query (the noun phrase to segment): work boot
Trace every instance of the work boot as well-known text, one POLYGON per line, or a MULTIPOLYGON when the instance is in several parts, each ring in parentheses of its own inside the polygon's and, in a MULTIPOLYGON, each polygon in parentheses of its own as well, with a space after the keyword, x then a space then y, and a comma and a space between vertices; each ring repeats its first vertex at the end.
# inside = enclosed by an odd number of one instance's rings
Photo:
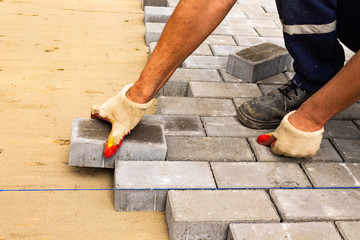
POLYGON ((280 123, 282 119, 285 115, 291 111, 298 109, 302 103, 306 101, 313 93, 303 90, 290 81, 275 91, 271 92, 267 95, 256 98, 242 104, 238 109, 238 117, 240 121, 246 126, 252 128, 259 129, 276 128, 280 123))

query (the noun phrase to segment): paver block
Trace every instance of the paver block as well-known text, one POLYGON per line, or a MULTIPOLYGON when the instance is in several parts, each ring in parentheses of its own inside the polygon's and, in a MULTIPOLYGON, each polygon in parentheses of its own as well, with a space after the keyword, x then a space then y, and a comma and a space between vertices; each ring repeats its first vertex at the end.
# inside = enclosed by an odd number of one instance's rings
POLYGON ((342 162, 342 159, 337 152, 330 142, 326 139, 323 139, 318 152, 317 155, 309 159, 299 158, 298 159, 294 158, 290 158, 282 156, 278 156, 271 153, 270 147, 264 146, 257 143, 256 138, 250 138, 249 141, 256 156, 258 160, 258 161, 262 161, 279 162, 277 161, 285 162, 283 161, 288 162, 288 161, 293 162, 305 162, 314 161, 318 162, 319 161, 338 162, 342 162))
POLYGON ((271 85, 259 84, 258 82, 259 86, 259 87, 264 95, 268 95, 270 92, 277 91, 279 87, 283 86, 281 85, 271 85))
POLYGON ((145 40, 146 46, 150 46, 148 45, 153 42, 158 42, 159 39, 165 26, 165 23, 155 23, 147 22, 149 23, 145 23, 145 40))
POLYGON ((281 38, 283 37, 283 33, 282 29, 275 27, 276 28, 259 27, 255 27, 256 32, 262 37, 274 37, 281 38))
POLYGON ((110 158, 105 158, 103 153, 105 144, 107 137, 111 130, 111 125, 107 122, 85 118, 75 118, 73 122, 71 137, 69 160, 69 165, 72 166, 89 167, 110 168, 114 168, 114 160, 165 160, 167 146, 163 127, 159 125, 147 124, 143 124, 141 123, 126 137, 118 151, 110 158))
POLYGON ((256 84, 242 83, 227 83, 205 82, 189 82, 188 95, 190 97, 197 97, 220 98, 239 98, 243 97, 248 98, 252 98, 262 96, 262 94, 259 88, 256 84))
POLYGON ((254 191, 246 190, 221 190, 211 191, 202 190, 198 191, 169 191, 167 199, 166 210, 166 219, 169 231, 170 240, 182 240, 180 239, 195 240, 203 239, 210 240, 225 240, 227 236, 227 230, 230 223, 251 222, 278 222, 279 218, 274 207, 265 191, 259 190, 254 191))
POLYGON ((281 216, 284 221, 325 221, 348 220, 360 220, 360 189, 304 189, 302 190, 270 190, 270 193, 281 216))
POLYGON ((186 82, 186 83, 194 81, 198 82, 202 82, 206 81, 211 82, 222 82, 222 80, 218 71, 214 69, 194 69, 178 68, 174 73, 169 80, 169 82, 186 82))
POLYGON ((238 36, 234 36, 234 40, 236 41, 237 45, 242 46, 250 47, 264 43, 265 43, 265 39, 261 37, 257 36, 258 37, 241 36, 242 35, 238 36))
POLYGON ((224 81, 225 82, 230 82, 241 83, 245 83, 247 82, 243 80, 232 75, 227 73, 226 70, 227 69, 219 69, 220 74, 224 81))
POLYGON ((254 157, 248 144, 245 139, 241 138, 209 137, 181 137, 167 136, 167 153, 166 160, 169 161, 255 161, 254 157))
POLYGON ((249 162, 213 162, 211 165, 218 188, 262 188, 285 187, 312 187, 306 176, 298 164, 294 163, 279 163, 273 162, 269 163, 249 162))
POLYGON ((226 69, 228 73, 250 82, 255 82, 269 77, 285 71, 289 69, 291 64, 292 59, 286 49, 270 43, 264 43, 240 51, 234 54, 229 55, 226 69))
POLYGON ((212 33, 214 35, 228 35, 232 36, 236 35, 251 36, 259 36, 255 30, 251 27, 246 27, 228 26, 223 26, 219 25, 212 33))
POLYGON ((141 123, 146 124, 161 124, 164 128, 164 132, 166 136, 205 136, 205 132, 200 118, 199 116, 190 116, 168 115, 145 115, 141 121, 141 123))
POLYGON ((160 96, 158 99, 157 114, 168 115, 187 115, 210 116, 236 116, 236 111, 233 102, 229 99, 222 99, 200 98, 178 97, 168 97, 160 96))
POLYGON ((336 138, 332 140, 341 155, 345 160, 347 162, 360 162, 360 139, 336 139, 336 138))
POLYGON ((210 45, 210 47, 215 56, 226 56, 226 58, 229 54, 237 52, 246 48, 245 46, 241 46, 223 45, 210 45))
POLYGON ((267 13, 257 12, 249 11, 245 11, 244 13, 247 18, 252 19, 256 19, 273 20, 277 20, 279 19, 279 15, 274 13, 267 13))
POLYGON ((183 62, 182 66, 185 68, 207 69, 216 69, 225 68, 226 66, 227 61, 227 57, 211 56, 190 56, 183 62))
POLYGON ((167 0, 142 0, 142 9, 145 10, 143 9, 147 6, 161 6, 165 7, 167 4, 167 0))
POLYGON ((167 0, 167 6, 170 7, 176 7, 180 0, 167 0))
POLYGON ((166 7, 162 7, 146 6, 144 9, 144 21, 145 23, 149 22, 162 23, 166 23, 169 18, 172 14, 174 10, 174 8, 166 7))
POLYGON ((314 187, 360 187, 360 163, 306 163, 302 165, 305 171, 311 182, 314 187))
POLYGON ((270 28, 278 28, 278 26, 272 21, 260 19, 246 19, 236 18, 238 19, 232 18, 228 18, 227 21, 229 25, 229 26, 246 27, 251 27, 270 28))
POLYGON ((181 189, 216 188, 209 164, 204 162, 171 162, 155 161, 151 162, 145 161, 116 161, 114 182, 115 188, 115 209, 119 211, 164 211, 165 207, 166 197, 168 189, 181 189))
POLYGON ((344 240, 356 240, 360 239, 360 221, 348 221, 350 222, 344 221, 338 221, 340 222, 336 222, 336 226, 337 226, 342 236, 343 236, 344 240))
POLYGON ((261 130, 248 128, 241 124, 237 118, 233 117, 202 117, 202 118, 207 136, 216 137, 256 137, 260 135, 269 133, 270 130, 261 130))
POLYGON ((360 119, 360 103, 355 103, 349 107, 341 112, 335 115, 332 119, 338 119, 345 120, 343 119, 350 120, 360 119))
POLYGON ((348 120, 329 120, 325 125, 324 127, 325 131, 323 135, 325 139, 326 138, 343 138, 360 139, 360 131, 352 121, 348 120))
POLYGON ((280 240, 278 239, 287 240, 295 239, 304 240, 342 240, 335 227, 332 223, 328 222, 310 222, 308 223, 277 223, 255 224, 230 224, 229 228, 229 232, 227 240, 243 240, 247 239, 268 240, 280 240))
POLYGON ((231 45, 236 46, 236 42, 234 40, 232 36, 218 35, 210 35, 206 40, 205 38, 204 43, 211 45, 231 45))
POLYGON ((279 73, 279 74, 272 76, 268 78, 266 78, 257 82, 257 84, 263 85, 276 85, 274 86, 278 87, 278 85, 282 85, 287 83, 288 81, 286 77, 283 73, 279 73))

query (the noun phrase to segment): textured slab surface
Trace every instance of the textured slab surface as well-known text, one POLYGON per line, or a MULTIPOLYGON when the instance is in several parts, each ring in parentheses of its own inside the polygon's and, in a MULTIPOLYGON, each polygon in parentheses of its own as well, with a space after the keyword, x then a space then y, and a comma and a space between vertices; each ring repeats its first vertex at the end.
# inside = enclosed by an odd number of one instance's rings
POLYGON ((340 153, 343 158, 348 162, 360 162, 360 139, 336 139, 336 137, 333 141, 340 153))
POLYGON ((187 240, 204 239, 210 240, 221 239, 226 239, 228 226, 230 223, 245 222, 278 222, 279 218, 274 207, 265 191, 260 190, 254 191, 226 190, 208 191, 204 190, 202 191, 169 191, 167 200, 166 211, 166 219, 168 226, 170 239, 174 240, 189 239, 187 240))
POLYGON ((256 84, 242 83, 223 83, 201 82, 190 82, 189 85, 189 90, 188 97, 200 97, 223 98, 242 98, 240 97, 251 98, 261 96, 262 94, 259 88, 256 84))
POLYGON ((149 6, 145 6, 144 11, 144 22, 166 23, 169 18, 173 12, 175 8, 163 7, 149 6))
POLYGON ((248 144, 245 139, 239 138, 231 138, 219 137, 215 138, 211 137, 177 137, 167 136, 167 153, 166 160, 177 161, 255 161, 254 157, 248 144))
POLYGON ((308 223, 278 223, 256 224, 230 224, 228 237, 227 240, 242 240, 249 239, 264 240, 280 240, 278 239, 287 240, 295 239, 304 240, 342 240, 335 227, 332 223, 326 222, 310 222, 308 223))
POLYGON ((158 98, 158 103, 157 114, 170 115, 187 115, 210 116, 235 116, 236 112, 235 107, 232 101, 228 99, 222 99, 200 98, 176 97, 162 97, 164 96, 158 98))
POLYGON ((360 187, 360 163, 304 163, 303 167, 313 186, 318 187, 360 187))
POLYGON ((184 61, 182 66, 185 68, 200 69, 216 69, 225 68, 226 66, 227 61, 227 57, 213 56, 190 56, 184 61))
POLYGON ((341 234, 344 238, 344 240, 356 240, 360 239, 360 221, 351 221, 353 222, 339 221, 341 222, 336 222, 336 225, 340 231, 341 234))
POLYGON ((165 160, 166 150, 167 149, 165 137, 163 129, 161 125, 145 124, 139 124, 125 139, 119 150, 110 158, 105 158, 103 154, 104 148, 104 144, 111 129, 111 125, 103 121, 84 118, 76 118, 73 122, 70 147, 69 162, 70 166, 90 167, 109 168, 114 168, 114 160, 165 160))
POLYGON ((307 190, 303 190, 270 190, 270 193, 282 217, 286 221, 323 221, 346 220, 360 220, 360 190, 352 189, 313 189, 307 190))
POLYGON ((298 164, 294 163, 247 163, 242 162, 240 163, 213 163, 211 165, 218 188, 260 188, 283 187, 312 187, 298 164))
POLYGON ((324 126, 325 130, 324 134, 324 138, 331 138, 329 137, 336 138, 343 138, 360 139, 360 131, 357 127, 352 121, 348 120, 330 120, 324 126))
POLYGON ((116 161, 114 183, 115 181, 115 188, 120 190, 115 190, 115 209, 119 211, 164 211, 166 198, 167 189, 180 189, 203 188, 216 188, 209 164, 204 162, 171 162, 155 161, 151 162, 145 161, 116 161), (164 189, 162 190, 153 190, 155 189, 164 189))

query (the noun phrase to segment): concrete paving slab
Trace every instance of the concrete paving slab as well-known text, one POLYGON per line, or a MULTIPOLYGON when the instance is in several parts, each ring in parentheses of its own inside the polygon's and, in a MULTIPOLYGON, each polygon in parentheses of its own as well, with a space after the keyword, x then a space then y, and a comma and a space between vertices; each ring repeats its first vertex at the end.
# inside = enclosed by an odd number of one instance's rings
POLYGON ((147 6, 161 6, 165 7, 167 4, 167 0, 142 0, 142 9, 145 10, 143 9, 147 6))
POLYGON ((227 236, 227 230, 230 223, 251 222, 278 222, 279 218, 274 207, 265 191, 259 190, 254 191, 244 190, 226 190, 204 191, 169 191, 167 200, 166 211, 166 219, 169 231, 170 240, 177 240, 184 239, 193 240, 197 239, 218 240, 225 240, 227 236))
POLYGON ((227 61, 227 57, 213 56, 190 56, 183 62, 182 66, 183 68, 208 69, 216 69, 225 68, 226 66, 227 61))
POLYGON ((283 33, 282 29, 276 27, 276 28, 259 27, 255 27, 256 32, 262 37, 276 37, 281 38, 283 37, 283 33))
POLYGON ((278 88, 282 86, 282 84, 273 85, 263 84, 259 84, 259 87, 264 95, 268 95, 268 93, 275 91, 277 91, 278 88))
POLYGON ((145 23, 149 22, 160 23, 166 23, 169 18, 172 14, 174 10, 174 8, 166 7, 160 7, 150 6, 146 6, 144 9, 144 21, 145 23))
POLYGON ((189 82, 188 95, 190 97, 199 97, 204 98, 202 97, 215 98, 242 98, 240 97, 248 98, 252 98, 262 96, 262 94, 259 88, 256 84, 242 83, 227 83, 205 82, 189 82))
POLYGON ((256 137, 263 134, 269 133, 269 130, 260 130, 248 128, 241 124, 237 118, 238 117, 202 117, 202 118, 207 136, 216 137, 256 137))
MULTIPOLYGON (((317 155, 309 159, 300 158, 302 159, 290 158, 281 156, 277 156, 271 153, 270 147, 264 146, 257 143, 256 138, 250 138, 249 141, 258 161, 262 161, 267 162, 267 161, 274 162, 305 162, 314 161, 319 162, 317 161, 328 162, 342 162, 342 159, 330 142, 329 140, 325 139, 323 139, 318 152, 317 155)), ((268 131, 271 132, 273 131, 268 131)))
POLYGON ((215 56, 227 56, 232 53, 235 53, 246 48, 245 46, 241 46, 223 45, 210 45, 210 47, 212 51, 215 56))
POLYGON ((210 116, 236 116, 236 111, 233 102, 229 99, 223 99, 201 98, 177 97, 168 97, 160 96, 158 100, 157 114, 164 115, 187 115, 210 116))
POLYGON ((304 163, 303 168, 309 178, 309 179, 314 187, 360 187, 360 163, 304 163))
POLYGON ((333 141, 336 147, 343 158, 344 158, 345 162, 360 162, 360 139, 339 139, 335 138, 331 141, 333 141))
POLYGON ((246 27, 254 27, 273 28, 278 28, 274 21, 265 20, 259 19, 246 19, 236 18, 238 19, 232 18, 227 19, 228 26, 246 27))
POLYGON ((342 240, 335 227, 332 223, 328 222, 310 222, 308 223, 282 223, 250 224, 230 224, 228 236, 227 240, 242 240, 246 239, 269 240, 290 239, 317 240, 342 240))
POLYGON ((165 23, 157 23, 147 22, 149 23, 145 23, 145 40, 146 46, 150 46, 148 45, 153 42, 158 42, 159 39, 165 26, 165 23))
POLYGON ((356 240, 360 239, 360 221, 353 221, 349 222, 345 221, 338 221, 340 222, 336 222, 336 226, 337 226, 340 232, 344 239, 345 240, 356 240))
POLYGON ((325 130, 324 135, 323 133, 324 138, 344 138, 356 139, 360 139, 360 131, 352 121, 348 120, 330 120, 324 126, 325 130))
POLYGON ((246 83, 246 81, 241 79, 237 77, 227 73, 226 70, 227 69, 219 69, 220 74, 224 81, 225 82, 229 82, 242 83, 246 83))
POLYGON ((69 165, 72 166, 87 167, 110 168, 114 168, 114 164, 115 160, 145 160, 149 161, 160 160, 165 160, 166 150, 167 149, 165 136, 163 128, 161 125, 142 124, 140 123, 125 139, 122 145, 116 153, 110 158, 105 158, 103 153, 104 149, 104 144, 111 129, 111 125, 107 122, 85 118, 75 118, 73 122, 70 147, 69 160, 69 165))
POLYGON ((180 0, 167 0, 167 6, 170 7, 176 7, 180 0))
POLYGON ((270 190, 270 194, 281 216, 284 221, 326 221, 349 220, 360 220, 360 190, 354 189, 304 189, 302 190, 270 190))
POLYGON ((257 32, 251 27, 245 27, 227 26, 223 26, 219 25, 212 33, 214 35, 225 35, 232 36, 236 35, 251 36, 259 36, 257 32))
POLYGON ((167 153, 166 160, 169 161, 256 161, 249 146, 245 139, 241 138, 212 137, 183 137, 167 136, 167 153))
POLYGON ((165 207, 166 197, 168 189, 216 188, 210 167, 208 163, 200 162, 169 162, 155 161, 151 162, 143 161, 116 161, 115 166, 115 176, 114 181, 115 189, 115 209, 118 211, 164 211, 165 207))
POLYGON ((245 80, 249 82, 255 82, 272 76, 285 71, 289 69, 291 64, 292 59, 287 50, 279 46, 269 43, 264 43, 251 47, 247 48, 238 52, 234 54, 229 54, 226 70, 229 73, 237 77, 245 80))
POLYGON ((237 45, 242 46, 250 47, 264 43, 265 43, 265 39, 261 37, 257 36, 257 37, 244 36, 238 35, 240 36, 234 36, 234 39, 237 44, 237 45))
POLYGON ((199 82, 208 81, 208 82, 212 81, 217 82, 222 82, 222 79, 218 71, 214 69, 194 69, 178 68, 174 73, 169 80, 169 82, 186 82, 186 83, 194 81, 199 82))
MULTIPOLYGON (((204 43, 203 43, 190 55, 195 56, 213 56, 213 54, 211 50, 209 45, 204 43)), ((149 59, 157 44, 157 42, 151 42, 149 45, 149 59)), ((182 65, 181 63, 179 67, 183 66, 182 65)))
POLYGON ((167 136, 205 136, 205 131, 202 124, 201 120, 199 116, 190 116, 168 115, 145 115, 141 121, 141 123, 146 124, 156 124, 164 126, 164 134, 167 136))
POLYGON ((265 79, 258 81, 257 84, 264 85, 274 85, 279 86, 277 85, 282 85, 288 82, 288 81, 284 73, 280 73, 278 74, 265 79))
POLYGON ((267 13, 248 11, 244 11, 245 16, 250 19, 256 19, 273 20, 279 20, 279 15, 274 13, 267 13))
POLYGON ((202 43, 205 43, 211 45, 232 45, 236 46, 237 45, 232 36, 218 35, 211 35, 202 43))
POLYGON ((277 163, 273 162, 269 163, 249 162, 213 162, 211 165, 218 188, 262 188, 285 187, 312 187, 306 176, 298 164, 294 163, 277 163))
POLYGON ((339 113, 335 115, 332 119, 345 120, 353 120, 360 119, 360 103, 354 103, 346 109, 339 113))

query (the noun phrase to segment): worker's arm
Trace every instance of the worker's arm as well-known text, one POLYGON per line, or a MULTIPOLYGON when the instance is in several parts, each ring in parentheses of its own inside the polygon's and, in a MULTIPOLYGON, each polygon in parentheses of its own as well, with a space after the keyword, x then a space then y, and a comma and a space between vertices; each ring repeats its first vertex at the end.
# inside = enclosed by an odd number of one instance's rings
POLYGON ((159 90, 168 80, 179 65, 204 41, 221 22, 237 0, 181 0, 172 15, 169 19, 166 25, 155 49, 137 81, 132 88, 128 91, 127 96, 131 101, 142 103, 147 102, 154 97, 159 90))
POLYGON ((271 145, 273 154, 282 155, 293 157, 310 157, 315 155, 319 148, 322 138, 323 128, 327 121, 335 115, 360 99, 360 51, 358 51, 350 61, 324 86, 305 102, 301 106, 298 110, 293 113, 286 116, 283 120, 280 125, 271 136, 261 136, 257 139, 265 145, 271 145))
POLYGON ((181 0, 166 25, 157 45, 148 62, 135 84, 126 86, 119 94, 113 97, 103 104, 99 106, 93 106, 91 112, 91 117, 102 119, 112 123, 112 130, 108 137, 105 147, 104 153, 106 157, 110 157, 117 151, 121 144, 123 139, 139 122, 144 114, 145 110, 151 105, 151 101, 158 91, 168 80, 179 65, 203 42, 220 23, 235 3, 237 0, 181 0))

